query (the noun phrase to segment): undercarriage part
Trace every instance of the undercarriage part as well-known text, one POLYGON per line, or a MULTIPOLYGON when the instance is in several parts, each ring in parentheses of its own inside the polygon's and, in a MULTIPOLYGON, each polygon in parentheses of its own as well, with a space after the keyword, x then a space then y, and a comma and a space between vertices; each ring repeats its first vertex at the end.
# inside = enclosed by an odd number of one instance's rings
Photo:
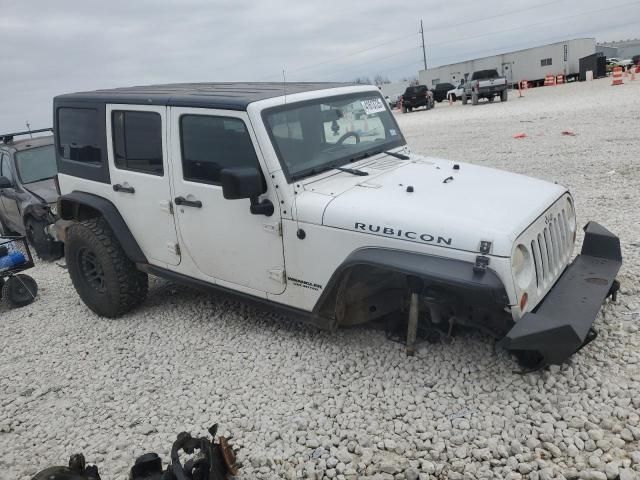
POLYGON ((415 345, 418 325, 419 305, 418 307, 419 299, 419 294, 414 292, 410 294, 410 303, 408 321, 407 331, 406 354, 409 356, 413 356, 415 352, 415 345))
MULTIPOLYGON (((133 466, 130 470, 129 480, 225 480, 231 476, 237 476, 240 467, 236 462, 236 456, 227 439, 222 436, 218 437, 218 443, 215 442, 218 427, 216 423, 209 430, 211 438, 194 438, 189 433, 183 432, 179 434, 171 449, 171 462, 163 472, 161 457, 155 453, 147 453, 137 458, 133 466), (182 465, 179 454, 181 451, 192 457, 182 465)), ((92 465, 87 466, 83 454, 76 454, 71 456, 68 467, 58 466, 45 469, 35 475, 31 480, 101 480, 97 467, 92 465)))

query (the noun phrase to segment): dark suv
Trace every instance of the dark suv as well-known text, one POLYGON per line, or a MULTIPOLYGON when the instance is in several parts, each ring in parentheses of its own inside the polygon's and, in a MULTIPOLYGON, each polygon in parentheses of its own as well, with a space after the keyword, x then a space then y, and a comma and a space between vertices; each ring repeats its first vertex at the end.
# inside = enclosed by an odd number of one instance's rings
POLYGON ((16 137, 52 131, 50 129, 0 134, 0 221, 1 235, 25 235, 41 259, 52 260, 62 257, 63 251, 63 244, 55 240, 48 232, 48 227, 55 221, 56 203, 58 196, 55 180, 57 174, 56 159, 52 135, 15 140, 16 137))
POLYGON ((433 91, 434 97, 435 102, 441 102, 447 98, 447 92, 454 89, 456 87, 450 83, 438 83, 435 87, 433 91))
POLYGON ((415 85, 407 87, 402 97, 402 113, 410 112, 414 109, 420 107, 424 107, 428 110, 434 107, 433 93, 424 85, 415 85))

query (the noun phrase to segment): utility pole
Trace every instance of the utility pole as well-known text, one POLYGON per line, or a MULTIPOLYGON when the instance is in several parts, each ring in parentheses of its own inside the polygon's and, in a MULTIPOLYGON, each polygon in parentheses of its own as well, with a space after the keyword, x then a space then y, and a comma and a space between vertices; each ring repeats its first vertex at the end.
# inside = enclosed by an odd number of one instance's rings
POLYGON ((424 65, 424 70, 428 69, 427 68, 426 53, 424 37, 424 35, 423 22, 421 18, 420 25, 420 30, 422 42, 423 59, 424 65))

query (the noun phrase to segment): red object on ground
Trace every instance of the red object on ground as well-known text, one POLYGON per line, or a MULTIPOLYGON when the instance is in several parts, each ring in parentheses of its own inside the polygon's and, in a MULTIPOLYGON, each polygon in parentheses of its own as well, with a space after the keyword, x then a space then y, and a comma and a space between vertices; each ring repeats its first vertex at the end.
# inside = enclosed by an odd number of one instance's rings
POLYGON ((520 139, 525 138, 527 137, 526 133, 525 133, 521 132, 523 133, 518 133, 514 135, 513 136, 514 139, 520 139))

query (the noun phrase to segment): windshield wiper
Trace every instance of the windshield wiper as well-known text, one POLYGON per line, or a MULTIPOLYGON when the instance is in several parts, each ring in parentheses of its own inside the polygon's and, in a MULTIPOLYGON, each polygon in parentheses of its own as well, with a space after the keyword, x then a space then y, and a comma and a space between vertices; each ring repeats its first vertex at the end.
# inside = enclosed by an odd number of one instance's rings
POLYGON ((381 152, 402 160, 406 160, 410 159, 410 157, 406 155, 399 153, 388 151, 381 152))
POLYGON ((348 173, 359 176, 368 176, 369 174, 368 172, 360 170, 348 168, 340 167, 335 166, 337 167, 333 167, 334 169, 348 173))

